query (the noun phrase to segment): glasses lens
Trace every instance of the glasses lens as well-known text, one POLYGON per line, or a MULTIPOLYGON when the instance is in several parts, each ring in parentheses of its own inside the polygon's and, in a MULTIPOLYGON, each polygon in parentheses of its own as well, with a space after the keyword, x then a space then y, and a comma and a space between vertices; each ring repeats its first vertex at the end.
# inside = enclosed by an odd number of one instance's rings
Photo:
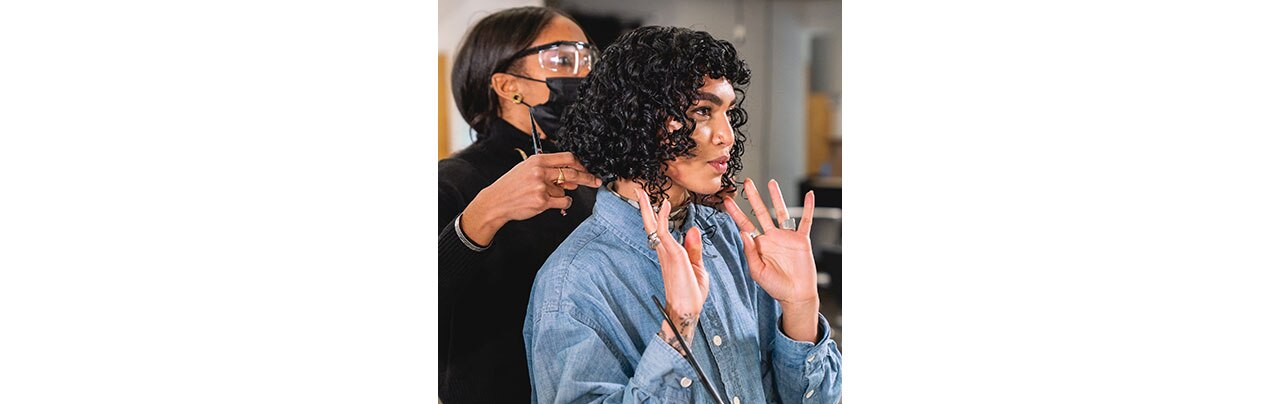
POLYGON ((540 51, 539 54, 539 63, 542 68, 552 72, 572 74, 577 74, 580 72, 589 72, 594 61, 592 48, 576 45, 564 44, 540 51))

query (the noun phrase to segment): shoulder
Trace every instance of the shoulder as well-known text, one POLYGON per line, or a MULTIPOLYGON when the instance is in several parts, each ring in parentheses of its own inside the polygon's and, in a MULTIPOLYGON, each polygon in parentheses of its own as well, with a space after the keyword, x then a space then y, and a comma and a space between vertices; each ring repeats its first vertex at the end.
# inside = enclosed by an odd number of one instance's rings
POLYGON ((555 312, 574 312, 578 306, 600 304, 609 293, 607 279, 618 269, 614 259, 624 248, 619 239, 594 217, 586 220, 567 237, 545 262, 536 276, 531 294, 529 310, 532 316, 555 312))
POLYGON ((490 184, 494 179, 490 174, 499 168, 483 144, 474 143, 471 145, 458 151, 446 158, 438 161, 438 183, 442 193, 459 194, 463 196, 477 192, 482 188, 490 184))
POLYGON ((446 175, 463 175, 476 172, 476 167, 480 161, 480 152, 482 148, 477 144, 473 144, 452 154, 448 157, 438 161, 438 167, 441 179, 444 179, 446 175))

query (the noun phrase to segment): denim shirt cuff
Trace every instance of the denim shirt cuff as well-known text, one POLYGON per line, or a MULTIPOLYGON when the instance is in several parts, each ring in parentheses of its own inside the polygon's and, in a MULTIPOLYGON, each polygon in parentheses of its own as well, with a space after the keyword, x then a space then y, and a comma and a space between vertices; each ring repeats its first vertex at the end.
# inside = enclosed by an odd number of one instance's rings
POLYGON ((689 401, 692 397, 692 389, 698 387, 698 380, 695 372, 689 363, 673 348, 655 333, 650 340, 636 367, 633 379, 633 386, 643 391, 644 394, 663 401, 689 401))
POLYGON ((780 328, 781 322, 775 330, 776 334, 775 342, 775 360, 780 364, 788 368, 802 370, 804 374, 808 374, 815 369, 814 365, 816 361, 823 358, 830 353, 830 328, 826 318, 819 313, 818 332, 819 337, 817 343, 797 341, 785 335, 780 328))

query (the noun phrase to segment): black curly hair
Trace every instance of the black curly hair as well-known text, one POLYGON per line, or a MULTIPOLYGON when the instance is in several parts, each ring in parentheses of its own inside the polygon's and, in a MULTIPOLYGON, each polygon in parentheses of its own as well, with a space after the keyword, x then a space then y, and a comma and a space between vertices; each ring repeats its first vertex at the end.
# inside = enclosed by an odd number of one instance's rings
MULTIPOLYGON (((617 179, 642 180, 652 203, 660 203, 671 186, 669 178, 662 173, 663 164, 682 156, 693 156, 696 143, 690 136, 696 124, 685 113, 696 101, 695 92, 704 85, 704 76, 716 79, 725 78, 734 88, 737 107, 742 105, 751 72, 729 42, 716 39, 706 32, 674 27, 645 26, 633 30, 608 47, 580 87, 578 99, 567 109, 557 145, 573 153, 591 173, 607 181, 617 179), (681 127, 673 132, 665 125, 669 117, 681 123, 681 127)), ((738 189, 733 177, 742 169, 741 159, 744 149, 745 136, 740 129, 748 122, 745 110, 739 107, 728 111, 735 142, 731 149, 727 172, 722 177, 722 192, 732 192, 738 189)), ((694 202, 712 205, 722 202, 717 195, 695 195, 694 202)))

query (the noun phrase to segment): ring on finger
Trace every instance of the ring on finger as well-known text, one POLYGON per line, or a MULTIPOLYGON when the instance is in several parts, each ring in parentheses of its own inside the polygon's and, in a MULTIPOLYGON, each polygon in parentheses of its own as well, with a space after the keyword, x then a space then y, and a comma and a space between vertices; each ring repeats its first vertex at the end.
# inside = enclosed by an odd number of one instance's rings
POLYGON ((748 233, 748 238, 749 236, 753 240, 761 234, 754 230, 748 233))
POLYGON ((797 224, 795 218, 789 218, 784 220, 779 223, 779 228, 781 229, 794 231, 797 230, 797 224))
POLYGON ((558 176, 552 183, 558 186, 561 185, 565 182, 565 175, 564 177, 563 167, 557 167, 558 173, 559 171, 558 176))
POLYGON ((648 248, 652 250, 656 250, 656 247, 660 244, 660 240, 658 236, 658 232, 654 231, 647 234, 648 244, 648 248))

